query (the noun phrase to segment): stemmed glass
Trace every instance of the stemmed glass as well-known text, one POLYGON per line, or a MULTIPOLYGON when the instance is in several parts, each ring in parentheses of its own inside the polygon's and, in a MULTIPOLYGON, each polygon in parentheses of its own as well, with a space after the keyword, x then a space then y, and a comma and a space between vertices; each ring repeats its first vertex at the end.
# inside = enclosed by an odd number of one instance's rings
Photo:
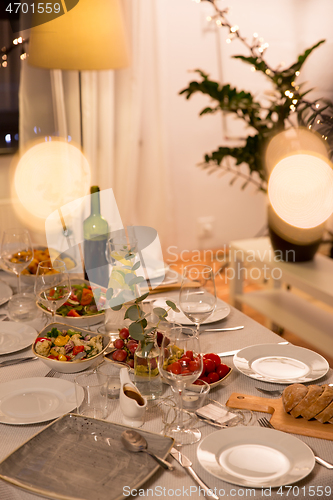
POLYGON ((193 329, 189 335, 187 327, 185 335, 181 326, 170 327, 168 334, 164 335, 162 342, 161 351, 158 362, 160 375, 170 383, 178 394, 179 406, 179 417, 178 422, 169 426, 167 432, 170 437, 174 438, 176 446, 188 444, 192 444, 200 440, 201 434, 199 430, 193 428, 189 429, 184 426, 183 404, 182 393, 184 388, 192 384, 201 374, 203 367, 203 360, 198 336, 193 329))
POLYGON ((70 296, 71 292, 71 285, 69 275, 65 263, 59 259, 55 259, 52 264, 49 260, 40 262, 37 269, 35 284, 35 294, 38 302, 45 306, 49 310, 51 310, 52 316, 51 321, 53 323, 56 310, 66 302, 70 296))
POLYGON ((15 228, 4 231, 1 248, 1 257, 7 267, 13 271, 18 278, 17 294, 21 294, 21 283, 20 276, 22 271, 29 265, 33 258, 33 249, 29 233, 26 229, 15 228))
POLYGON ((179 304, 180 308, 186 317, 195 323, 197 334, 199 334, 199 326, 214 312, 216 305, 216 290, 213 269, 209 266, 205 265, 193 264, 185 267, 183 272, 182 281, 180 292, 179 304), (200 286, 193 288, 193 280, 199 282, 200 286))

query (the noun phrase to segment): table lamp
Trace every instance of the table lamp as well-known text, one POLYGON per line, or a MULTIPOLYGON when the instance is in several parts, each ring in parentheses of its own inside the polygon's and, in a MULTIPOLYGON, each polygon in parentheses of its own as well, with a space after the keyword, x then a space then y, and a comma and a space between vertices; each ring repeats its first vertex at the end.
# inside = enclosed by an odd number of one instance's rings
POLYGON ((315 254, 322 240, 327 220, 333 212, 333 173, 332 164, 329 160, 325 142, 315 133, 302 129, 293 129, 289 131, 285 131, 275 137, 268 146, 266 153, 266 165, 269 177, 268 182, 268 195, 269 199, 268 216, 269 232, 273 249, 282 252, 282 259, 288 261, 304 261, 311 260, 315 254))

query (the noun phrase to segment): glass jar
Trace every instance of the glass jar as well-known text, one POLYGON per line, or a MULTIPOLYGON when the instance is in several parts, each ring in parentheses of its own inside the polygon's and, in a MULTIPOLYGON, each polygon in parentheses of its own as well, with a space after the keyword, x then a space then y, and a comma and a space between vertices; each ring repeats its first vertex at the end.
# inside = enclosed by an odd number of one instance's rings
POLYGON ((159 398, 162 393, 162 380, 159 373, 158 366, 158 359, 160 351, 155 339, 151 339, 153 342, 153 346, 150 351, 147 351, 146 346, 146 342, 144 341, 139 342, 138 348, 136 350, 134 356, 134 382, 141 394, 150 401, 159 398))

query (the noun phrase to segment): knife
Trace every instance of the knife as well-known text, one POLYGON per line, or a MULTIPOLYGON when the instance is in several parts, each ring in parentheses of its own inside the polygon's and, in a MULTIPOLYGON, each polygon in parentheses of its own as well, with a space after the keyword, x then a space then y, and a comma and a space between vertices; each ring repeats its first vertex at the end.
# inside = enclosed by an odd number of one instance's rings
POLYGON ((231 331, 243 329, 245 327, 243 326, 238 326, 234 327, 219 328, 213 329, 206 329, 206 328, 201 331, 200 332, 200 333, 209 332, 228 331, 231 331))
POLYGON ((38 357, 27 357, 25 358, 21 358, 9 360, 6 360, 2 362, 0 362, 0 367, 9 366, 13 365, 30 361, 38 359, 38 357))
MULTIPOLYGON (((227 352, 218 353, 216 354, 220 357, 223 357, 232 356, 238 353, 238 352, 243 349, 237 349, 239 350, 225 351, 227 352)), ((277 345, 285 345, 290 343, 286 341, 282 342, 277 343, 277 345)))
POLYGON ((174 448, 172 448, 170 452, 170 453, 175 460, 184 468, 190 473, 193 478, 202 489, 207 493, 207 497, 215 500, 219 500, 219 497, 213 493, 213 490, 208 487, 199 477, 192 468, 192 462, 184 455, 181 452, 174 448))

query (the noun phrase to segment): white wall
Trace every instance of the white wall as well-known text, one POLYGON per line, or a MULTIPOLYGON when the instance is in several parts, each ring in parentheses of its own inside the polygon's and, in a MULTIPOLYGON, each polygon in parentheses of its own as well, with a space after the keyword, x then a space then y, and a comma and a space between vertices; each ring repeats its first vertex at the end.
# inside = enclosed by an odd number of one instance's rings
MULTIPOLYGON (((228 175, 221 178, 216 174, 209 175, 196 166, 202 159, 204 154, 218 148, 222 143, 223 132, 221 116, 216 115, 198 116, 199 112, 209 104, 209 98, 195 94, 189 101, 177 94, 196 76, 188 71, 199 68, 218 80, 218 61, 216 47, 216 29, 209 29, 205 17, 214 11, 209 2, 196 3, 190 0, 159 0, 160 30, 164 107, 167 126, 168 161, 171 175, 176 227, 176 245, 181 249, 220 247, 232 240, 255 236, 266 222, 266 195, 257 192, 255 188, 249 187, 241 191, 241 180, 233 186, 228 185, 231 179, 228 175), (215 216, 214 237, 203 240, 198 238, 197 219, 206 216, 215 216)), ((330 23, 333 7, 331 0, 250 0, 230 0, 219 4, 232 6, 228 19, 240 27, 242 34, 250 38, 255 31, 270 44, 267 54, 267 60, 274 67, 281 63, 285 65, 293 64, 299 54, 323 37, 331 41, 313 53, 305 67, 311 68, 303 79, 318 87, 321 95, 333 88, 332 68, 322 60, 330 61, 332 53, 332 39, 330 23)), ((259 93, 272 87, 263 75, 251 72, 250 67, 240 61, 231 59, 232 54, 248 54, 245 47, 238 41, 228 44, 224 43, 229 32, 223 28, 218 31, 221 38, 223 83, 230 83, 238 88, 259 93)), ((241 134, 242 127, 233 118, 228 118, 228 134, 236 137, 241 134)))

